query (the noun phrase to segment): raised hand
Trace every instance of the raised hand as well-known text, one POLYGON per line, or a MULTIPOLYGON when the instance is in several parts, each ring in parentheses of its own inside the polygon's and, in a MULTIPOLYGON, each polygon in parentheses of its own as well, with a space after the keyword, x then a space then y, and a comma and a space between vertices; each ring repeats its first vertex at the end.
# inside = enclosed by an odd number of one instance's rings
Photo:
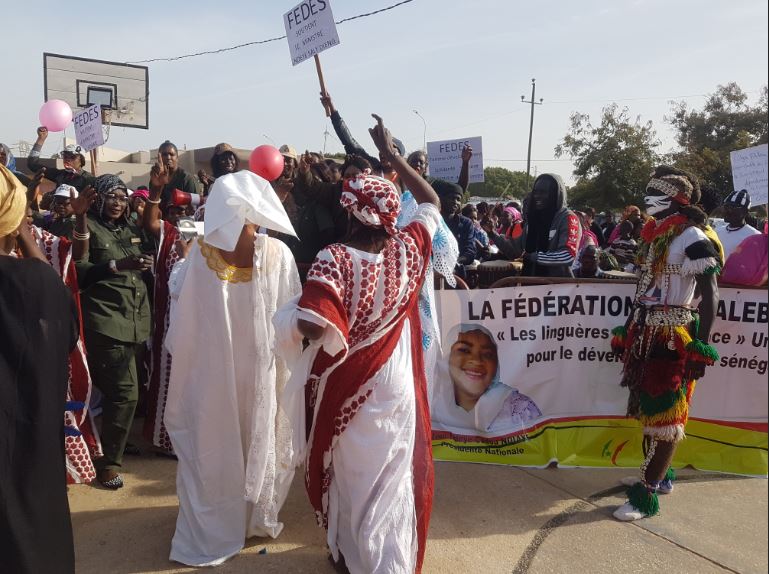
POLYGON ((462 157, 462 161, 466 163, 470 161, 470 160, 473 156, 473 151, 471 146, 466 144, 463 148, 461 156, 462 157))
POLYGON ((201 184, 206 185, 211 185, 214 181, 213 177, 210 176, 202 169, 197 172, 198 181, 199 180, 201 184))
POLYGON ((376 114, 372 114, 372 117, 378 122, 373 128, 369 129, 369 132, 375 145, 384 159, 392 158, 394 154, 394 145, 390 131, 384 126, 382 118, 376 114))
POLYGON ((320 100, 324 108, 327 117, 331 115, 335 110, 330 94, 327 92, 320 92, 320 100))
POLYGON ((76 196, 74 190, 70 190, 70 204, 73 212, 76 216, 85 214, 96 199, 97 193, 95 189, 91 186, 87 186, 82 193, 76 196))
POLYGON ((150 186, 154 189, 161 189, 170 183, 170 174, 166 166, 159 157, 150 171, 150 186))
POLYGON ((46 127, 42 126, 41 126, 37 128, 37 135, 38 143, 42 143, 46 141, 47 137, 48 137, 49 131, 46 127))
POLYGON ((315 162, 311 154, 306 149, 305 153, 300 156, 299 161, 299 168, 302 173, 306 173, 310 168, 311 165, 315 162))

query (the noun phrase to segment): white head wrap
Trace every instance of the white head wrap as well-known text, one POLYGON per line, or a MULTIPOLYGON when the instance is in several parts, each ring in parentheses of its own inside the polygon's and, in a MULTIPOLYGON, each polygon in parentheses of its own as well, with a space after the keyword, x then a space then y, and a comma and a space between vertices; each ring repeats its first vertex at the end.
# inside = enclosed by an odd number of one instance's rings
POLYGON ((205 205, 205 242, 224 251, 233 251, 245 224, 249 223, 296 237, 296 233, 280 200, 268 181, 249 171, 243 170, 238 172, 222 176, 216 179, 210 191, 209 198, 205 205))

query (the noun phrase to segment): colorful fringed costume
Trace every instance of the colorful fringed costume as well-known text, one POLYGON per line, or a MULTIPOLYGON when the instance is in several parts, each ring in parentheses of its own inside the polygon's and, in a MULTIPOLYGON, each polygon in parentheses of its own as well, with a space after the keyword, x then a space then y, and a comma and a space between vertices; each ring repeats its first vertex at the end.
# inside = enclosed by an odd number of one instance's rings
POLYGON ((638 419, 643 427, 646 458, 641 468, 641 479, 628 490, 629 504, 643 515, 652 516, 658 512, 657 491, 662 483, 671 481, 675 476, 669 468, 677 443, 684 438, 690 403, 696 382, 688 372, 693 363, 712 365, 718 358, 715 349, 697 338, 699 333, 699 313, 694 305, 697 277, 720 272, 721 264, 717 246, 707 236, 702 228, 685 215, 677 213, 658 221, 652 220, 644 226, 638 259, 641 271, 632 314, 627 325, 613 329, 612 349, 622 357, 624 365, 621 385, 629 389, 627 415, 638 419))
POLYGON ((713 348, 695 339, 699 320, 697 310, 691 306, 695 295, 695 275, 720 272, 720 268, 714 246, 701 229, 693 225, 684 216, 676 215, 658 223, 651 221, 644 230, 644 238, 652 241, 642 243, 639 259, 642 271, 636 294, 633 314, 628 325, 614 330, 613 348, 623 355, 624 367, 622 383, 630 392, 627 414, 640 420, 644 427, 644 435, 661 440, 677 442, 684 438, 684 427, 688 419, 688 407, 696 382, 685 378, 686 363, 692 358, 710 365, 718 358, 713 348))

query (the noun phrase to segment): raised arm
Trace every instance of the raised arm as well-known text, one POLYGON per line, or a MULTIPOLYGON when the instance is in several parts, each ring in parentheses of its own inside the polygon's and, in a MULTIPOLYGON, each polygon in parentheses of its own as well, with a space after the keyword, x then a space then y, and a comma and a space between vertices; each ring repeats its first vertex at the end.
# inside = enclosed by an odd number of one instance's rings
POLYGON ((43 167, 36 173, 27 186, 27 201, 31 208, 35 212, 39 212, 40 197, 39 192, 39 187, 42 179, 45 175, 46 169, 43 167))
POLYGON ((339 204, 342 187, 340 183, 323 182, 313 177, 311 170, 311 156, 307 151, 300 156, 296 176, 294 180, 294 198, 298 205, 303 206, 310 201, 314 200, 329 207, 333 207, 339 204))
POLYGON ((27 159, 27 166, 30 171, 37 172, 43 167, 40 161, 40 152, 48 136, 48 129, 42 126, 37 128, 37 137, 27 159))
POLYGON ((149 195, 142 218, 142 226, 145 231, 157 240, 160 240, 162 220, 159 207, 163 190, 170 180, 170 176, 166 167, 159 157, 150 173, 150 188, 149 195))
POLYGON ((365 158, 377 170, 381 169, 381 163, 378 158, 375 158, 367 153, 363 147, 354 139, 344 121, 336 109, 328 92, 321 92, 321 102, 327 114, 331 119, 336 134, 342 143, 347 154, 352 155, 357 155, 365 158))
POLYGON ((89 186, 75 198, 75 191, 70 190, 70 204, 76 219, 76 223, 72 235, 72 257, 74 261, 79 261, 87 257, 89 250, 89 243, 90 235, 87 224, 87 212, 95 200, 97 194, 93 187, 89 186))
POLYGON ((389 130, 384 126, 382 118, 375 114, 372 114, 377 123, 369 132, 382 157, 388 160, 407 188, 411 191, 418 204, 430 203, 440 210, 440 200, 431 185, 413 169, 401 155, 397 153, 389 130))
POLYGON ((473 155, 473 151, 471 145, 465 145, 461 153, 462 163, 458 183, 462 188, 464 192, 466 192, 469 184, 469 164, 473 155))

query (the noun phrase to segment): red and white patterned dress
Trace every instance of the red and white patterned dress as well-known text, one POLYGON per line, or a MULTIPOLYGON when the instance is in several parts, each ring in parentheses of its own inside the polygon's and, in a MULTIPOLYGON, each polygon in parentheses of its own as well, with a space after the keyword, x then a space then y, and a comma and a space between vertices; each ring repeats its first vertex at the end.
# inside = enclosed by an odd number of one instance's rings
POLYGON ((351 572, 417 572, 421 569, 432 502, 433 484, 430 419, 422 351, 418 297, 430 257, 432 238, 442 219, 435 205, 424 204, 411 223, 391 237, 381 254, 373 254, 335 243, 319 253, 311 269, 298 307, 300 312, 326 327, 325 341, 331 333, 336 339, 317 353, 308 384, 312 422, 306 466, 306 486, 320 524, 328 529, 328 544, 336 560, 341 552, 351 572))
POLYGON ((68 483, 90 483, 97 477, 92 460, 102 456, 101 445, 89 408, 91 396, 92 384, 86 358, 77 276, 71 250, 71 244, 65 237, 59 237, 32 225, 33 236, 49 263, 71 291, 77 307, 80 326, 80 335, 77 345, 70 354, 69 363, 69 376, 67 394, 67 401, 84 404, 83 409, 71 410, 64 412, 64 425, 79 432, 80 436, 65 435, 65 452, 68 483))
POLYGON ((166 407, 171 371, 172 358, 163 343, 169 326, 171 302, 168 281, 172 270, 179 257, 174 245, 179 236, 178 228, 163 220, 161 227, 160 241, 155 266, 153 332, 150 344, 150 362, 149 385, 147 399, 147 413, 143 429, 144 437, 155 446, 172 455, 173 448, 163 419, 166 407))

